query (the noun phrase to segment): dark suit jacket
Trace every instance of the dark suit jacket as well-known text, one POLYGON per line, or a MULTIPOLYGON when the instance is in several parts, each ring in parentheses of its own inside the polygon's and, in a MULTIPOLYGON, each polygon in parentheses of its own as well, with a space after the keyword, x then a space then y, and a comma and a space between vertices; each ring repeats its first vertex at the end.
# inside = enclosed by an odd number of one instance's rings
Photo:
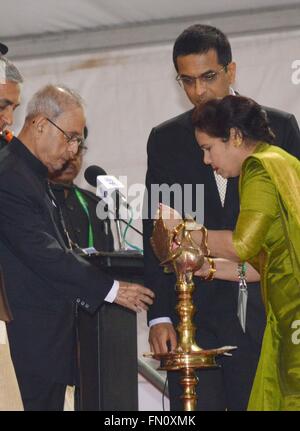
MULTIPOLYGON (((7 297, 5 289, 3 273, 1 266, 0 267, 0 320, 6 321, 7 322, 12 320, 12 314, 8 304, 7 297)), ((3 133, 0 133, 0 150, 6 146, 8 142, 3 133)))
MULTIPOLYGON (((191 119, 192 109, 156 127, 151 132, 148 143, 148 168, 146 179, 149 201, 151 196, 150 189, 152 184, 160 184, 165 183, 169 185, 176 183, 181 185, 188 184, 204 184, 204 224, 209 229, 234 229, 239 210, 238 183, 238 178, 233 178, 228 180, 225 204, 222 208, 212 168, 203 164, 203 154, 196 141, 191 119)), ((194 319, 199 328, 209 328, 217 333, 228 329, 229 338, 227 343, 232 345, 236 342, 234 334, 230 334, 229 324, 231 319, 236 319, 238 288, 238 283, 227 282, 216 280, 212 282, 203 282, 196 278, 197 289, 194 294, 194 299, 198 312, 194 319)), ((165 275, 159 266, 150 246, 149 241, 153 226, 151 220, 144 220, 145 285, 154 290, 156 297, 153 305, 148 314, 148 320, 165 316, 170 317, 176 324, 177 318, 175 311, 176 297, 174 289, 175 278, 171 275, 165 275)), ((296 121, 293 115, 273 109, 265 108, 273 130, 276 134, 277 144, 299 158, 300 154, 300 132, 296 121)), ((247 331, 259 344, 264 328, 264 315, 258 284, 253 284, 249 290, 247 322, 247 331)), ((194 187, 193 192, 193 200, 197 199, 194 187)))
POLYGON ((74 322, 76 303, 88 312, 93 313, 103 302, 113 283, 112 278, 104 274, 97 268, 78 257, 65 247, 64 241, 54 220, 57 219, 57 209, 47 191, 47 168, 16 138, 0 152, 0 261, 3 268, 7 295, 14 319, 7 327, 12 357, 17 375, 21 373, 38 375, 50 381, 69 383, 74 382, 75 354, 75 327, 74 322))
POLYGON ((89 219, 92 227, 94 243, 93 245, 96 250, 107 251, 114 251, 114 242, 109 220, 100 220, 97 216, 96 210, 97 204, 100 200, 93 193, 74 185, 67 187, 68 191, 67 198, 64 193, 65 186, 61 184, 56 184, 52 183, 51 188, 62 211, 62 214, 65 221, 66 227, 72 241, 76 243, 79 247, 84 248, 88 247, 89 219), (75 192, 75 188, 80 191, 87 205, 89 213, 89 218, 79 201, 75 192))

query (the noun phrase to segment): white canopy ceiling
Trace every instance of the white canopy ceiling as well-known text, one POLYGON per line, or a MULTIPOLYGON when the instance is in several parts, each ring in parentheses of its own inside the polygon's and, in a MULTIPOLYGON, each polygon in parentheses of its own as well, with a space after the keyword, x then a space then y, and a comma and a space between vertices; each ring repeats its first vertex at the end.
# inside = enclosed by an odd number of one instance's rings
POLYGON ((225 0, 213 1, 209 0, 0 0, 6 4, 1 6, 1 13, 0 40, 10 46, 10 57, 21 58, 72 53, 103 49, 108 49, 131 45, 162 43, 172 42, 182 29, 191 24, 197 22, 209 23, 221 28, 224 32, 230 35, 256 32, 276 31, 300 28, 300 0, 293 0, 289 3, 281 0, 225 0))

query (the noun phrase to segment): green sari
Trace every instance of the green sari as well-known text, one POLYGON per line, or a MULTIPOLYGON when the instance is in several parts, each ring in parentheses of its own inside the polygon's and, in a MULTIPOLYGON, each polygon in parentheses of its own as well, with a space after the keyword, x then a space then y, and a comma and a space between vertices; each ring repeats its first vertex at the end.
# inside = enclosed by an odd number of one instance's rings
POLYGON ((234 247, 241 261, 248 261, 257 269, 261 276, 262 295, 267 315, 267 321, 260 358, 247 410, 300 410, 300 218, 300 163, 297 159, 278 147, 260 142, 252 155, 245 160, 240 179, 240 213, 233 236, 234 247))

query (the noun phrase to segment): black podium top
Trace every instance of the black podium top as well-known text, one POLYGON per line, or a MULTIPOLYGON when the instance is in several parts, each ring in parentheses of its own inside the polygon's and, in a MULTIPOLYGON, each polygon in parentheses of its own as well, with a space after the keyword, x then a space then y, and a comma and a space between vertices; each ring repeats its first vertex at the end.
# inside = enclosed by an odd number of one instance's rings
POLYGON ((91 254, 87 254, 81 255, 91 263, 101 268, 105 272, 109 274, 115 278, 124 281, 129 281, 134 282, 143 283, 144 273, 144 258, 142 254, 138 252, 131 250, 124 250, 126 251, 103 252, 99 251, 95 253, 91 254))

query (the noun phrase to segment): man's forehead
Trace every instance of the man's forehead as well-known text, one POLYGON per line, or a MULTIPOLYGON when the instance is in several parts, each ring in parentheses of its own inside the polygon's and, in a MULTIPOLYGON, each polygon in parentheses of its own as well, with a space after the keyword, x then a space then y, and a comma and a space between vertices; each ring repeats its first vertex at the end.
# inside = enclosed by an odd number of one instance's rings
POLYGON ((65 109, 55 120, 61 123, 77 125, 79 123, 81 126, 83 122, 84 123, 82 127, 86 126, 85 125, 85 113, 83 107, 78 106, 74 105, 71 105, 65 109))
POLYGON ((7 81, 3 82, 0 81, 0 98, 2 99, 6 99, 10 100, 11 99, 15 100, 16 96, 18 98, 20 94, 20 84, 17 83, 12 81, 7 81))
POLYGON ((217 53, 215 50, 212 49, 204 53, 197 53, 191 54, 184 56, 179 56, 177 62, 179 69, 195 69, 200 70, 203 72, 214 69, 219 65, 217 53))
POLYGON ((6 63, 3 61, 1 61, 1 56, 0 59, 0 84, 5 84, 7 82, 6 75, 6 63))

